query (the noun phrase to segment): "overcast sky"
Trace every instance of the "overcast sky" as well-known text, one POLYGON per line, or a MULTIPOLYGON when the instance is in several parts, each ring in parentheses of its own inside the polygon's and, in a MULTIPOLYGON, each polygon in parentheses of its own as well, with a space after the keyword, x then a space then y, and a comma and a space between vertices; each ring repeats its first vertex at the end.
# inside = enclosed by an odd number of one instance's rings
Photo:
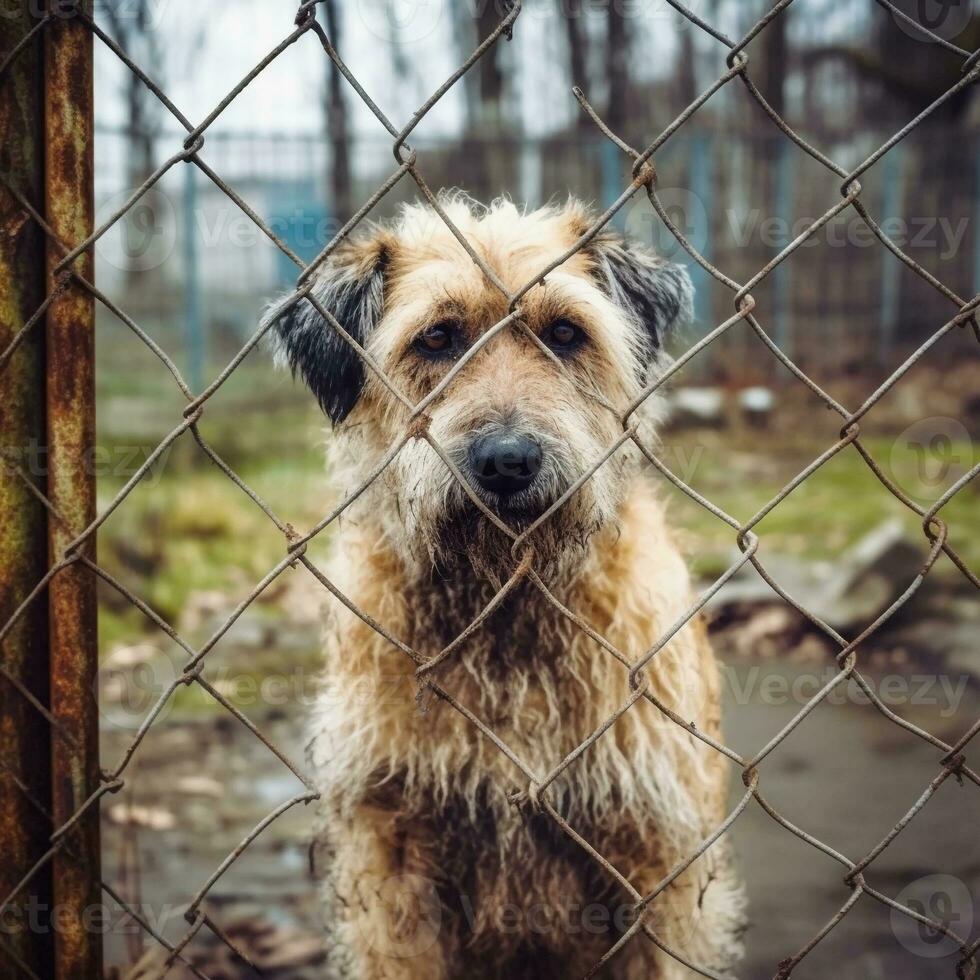
MULTIPOLYGON (((205 3, 200 0, 151 0, 153 20, 164 51, 163 82, 167 93, 193 122, 202 118, 251 67, 292 30, 297 4, 292 0, 237 0, 232 4, 205 3)), ((459 62, 459 46, 454 42, 450 3, 494 2, 490 0, 340 0, 343 21, 342 52, 356 76, 394 122, 403 124, 426 96, 448 76, 459 62)), ((326 58, 315 35, 307 33, 264 72, 224 113, 215 126, 224 131, 322 131, 321 100, 326 58)), ((514 42, 505 45, 509 70, 516 74, 520 114, 527 132, 545 131, 565 124, 578 110, 561 69, 566 61, 564 27, 558 19, 556 0, 528 0, 517 24, 514 42)), ((664 0, 634 0, 634 31, 644 56, 637 58, 634 70, 639 79, 668 71, 676 43, 676 17, 664 0)), ((127 70, 104 45, 96 45, 96 78, 100 124, 114 126, 125 124, 125 107, 120 98, 127 70)), ((424 123, 423 134, 437 136, 457 131, 462 118, 462 92, 459 87, 449 92, 424 123)), ((378 121, 352 97, 354 130, 359 136, 380 132, 378 121)), ((601 29, 602 5, 596 4, 591 27, 601 29)))

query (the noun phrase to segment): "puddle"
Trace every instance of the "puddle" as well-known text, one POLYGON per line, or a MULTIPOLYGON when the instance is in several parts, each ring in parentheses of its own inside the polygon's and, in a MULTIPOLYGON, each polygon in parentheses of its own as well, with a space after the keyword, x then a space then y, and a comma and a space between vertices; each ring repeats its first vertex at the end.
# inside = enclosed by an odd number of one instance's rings
MULTIPOLYGON (((169 911, 172 920, 161 927, 171 939, 186 929, 182 914, 191 895, 262 817, 297 792, 298 782, 266 748, 240 724, 199 721, 187 726, 174 717, 149 733, 128 783, 136 788, 134 803, 174 814, 172 828, 128 830, 140 853, 138 899, 160 919, 169 911), (218 784, 221 795, 203 790, 218 784)), ((939 771, 940 751, 885 719, 875 708, 845 696, 819 707, 760 765, 761 791, 783 815, 854 861, 866 854, 908 810, 939 771)), ((772 977, 778 962, 805 944, 848 898, 843 867, 778 826, 753 803, 732 829, 735 847, 749 894, 752 924, 746 937, 747 957, 737 975, 745 978, 772 977)), ((308 872, 309 811, 298 805, 269 826, 215 886, 210 903, 221 924, 259 923, 273 932, 245 940, 287 947, 316 951, 320 938, 317 905, 308 872)), ((867 872, 868 883, 888 894, 924 903, 939 901, 928 876, 938 871, 963 885, 967 895, 980 896, 979 794, 971 784, 960 788, 952 777, 867 872)), ((894 920, 887 909, 866 895, 793 975, 841 980, 917 980, 954 975, 955 956, 934 955, 940 947, 894 920)), ((822 667, 769 664, 763 670, 740 664, 726 669, 726 741, 747 757, 759 749, 799 710, 793 694, 825 678, 822 667)), ((943 703, 895 704, 897 713, 950 741, 980 714, 980 699, 973 683, 962 690, 955 719, 943 715, 943 703)), ((119 888, 125 879, 127 833, 118 823, 104 821, 105 877, 119 888)), ((292 759, 303 760, 302 722, 279 717, 259 724, 292 759)), ((307 962, 265 971, 279 980, 323 978, 322 969, 307 962)), ((111 963, 126 963, 132 941, 117 928, 107 938, 107 955, 111 963)), ((950 907, 954 928, 975 932, 980 922, 980 904, 975 908, 950 907)), ((125 735, 106 731, 104 752, 114 759, 125 743, 125 735)), ((745 791, 733 765, 732 800, 745 791)), ((237 967, 225 964, 217 974, 234 978, 237 967)))

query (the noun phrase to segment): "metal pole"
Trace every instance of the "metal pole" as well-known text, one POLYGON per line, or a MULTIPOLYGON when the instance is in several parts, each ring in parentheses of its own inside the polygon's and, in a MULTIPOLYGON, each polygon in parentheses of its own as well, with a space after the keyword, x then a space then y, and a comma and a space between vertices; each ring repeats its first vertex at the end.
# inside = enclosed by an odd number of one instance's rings
POLYGON ((529 207, 539 207, 542 201, 543 168, 542 149, 542 137, 524 134, 521 138, 520 145, 520 166, 519 170, 520 200, 529 207))
MULTIPOLYGON (((795 353, 792 300, 792 270, 788 261, 783 261, 773 272, 774 307, 775 341, 782 351, 791 359, 795 353)), ((794 221, 794 188, 796 172, 793 163, 795 149, 792 143, 786 140, 780 142, 776 164, 776 215, 786 222, 787 228, 791 229, 794 221)), ((788 245, 793 236, 789 230, 778 245, 780 249, 788 245)), ((776 372, 780 382, 785 382, 787 378, 784 372, 776 372)))
MULTIPOLYGON (((92 465, 95 440, 94 385, 94 299, 74 282, 50 305, 46 320, 47 424, 49 455, 48 496, 63 521, 50 521, 51 560, 60 560, 69 542, 95 518, 95 489, 92 465)), ((71 741, 56 735, 52 738, 53 816, 58 827, 71 817, 99 786, 98 745, 96 596, 94 575, 78 562, 60 571, 49 586, 50 672, 50 709, 57 722, 71 734, 71 741)), ((80 18, 64 15, 64 3, 44 34, 45 214, 56 236, 71 247, 91 233, 94 212, 92 35, 80 18)), ((53 862, 54 901, 59 910, 54 976, 60 980, 102 976, 101 934, 93 914, 100 904, 100 845, 98 808, 96 804, 73 827, 53 862)), ((47 256, 48 290, 55 288, 60 251, 49 242, 47 256)), ((78 258, 75 268, 89 280, 94 276, 92 252, 78 258)), ((84 543, 82 552, 94 558, 94 541, 84 543)))
MULTIPOLYGON (((881 309, 877 347, 877 359, 879 367, 883 369, 889 366, 900 312, 901 276, 901 263, 888 250, 883 248, 881 274, 881 309)), ((905 145, 899 143, 882 161, 883 170, 882 205, 880 221, 887 227, 890 220, 903 214, 906 169, 905 160, 905 145)))
POLYGON ((185 178, 184 194, 183 251, 185 302, 185 326, 188 357, 188 383, 195 394, 204 388, 205 347, 201 312, 200 267, 197 254, 196 205, 196 166, 186 162, 183 166, 185 178))
MULTIPOLYGON (((692 136, 689 146, 689 168, 691 192, 700 208, 700 214, 692 215, 690 220, 699 224, 701 212, 707 217, 707 223, 703 229, 694 225, 686 230, 695 235, 695 243, 706 260, 710 262, 712 258, 712 231, 710 224, 714 209, 715 174, 714 169, 714 136, 712 132, 698 131, 692 136)), ((700 265, 679 249, 677 257, 687 265, 695 290, 695 310, 699 326, 706 332, 714 326, 711 302, 711 276, 700 265)))
MULTIPOLYGON (((46 704, 48 671, 47 612, 43 599, 31 604, 2 643, 0 662, 6 676, 0 676, 0 838, 4 860, 0 861, 0 901, 4 900, 48 849, 50 795, 49 723, 23 692, 46 704)), ((6 623, 46 571, 47 523, 44 507, 30 487, 45 493, 44 331, 37 327, 26 336, 0 374, 0 624, 6 623)), ((42 232, 10 191, 15 191, 39 208, 42 200, 42 145, 41 37, 22 50, 0 81, 0 260, 0 351, 4 350, 44 300, 44 245, 42 232)), ((51 938, 31 925, 30 908, 51 910, 50 867, 45 866, 33 876, 5 914, 0 953, 0 979, 11 980, 32 974, 42 977, 51 975, 51 938)), ((26 4, 14 5, 0 21, 0 61, 35 25, 26 4)))
MULTIPOLYGON (((617 199, 621 191, 623 167, 622 157, 616 146, 606 139, 601 139, 598 145, 600 160, 600 195, 603 209, 609 206, 617 199)), ((622 231, 624 216, 621 211, 612 221, 612 225, 622 231)))
POLYGON ((973 269, 973 291, 975 295, 980 289, 980 140, 975 140, 975 181, 973 191, 973 269))

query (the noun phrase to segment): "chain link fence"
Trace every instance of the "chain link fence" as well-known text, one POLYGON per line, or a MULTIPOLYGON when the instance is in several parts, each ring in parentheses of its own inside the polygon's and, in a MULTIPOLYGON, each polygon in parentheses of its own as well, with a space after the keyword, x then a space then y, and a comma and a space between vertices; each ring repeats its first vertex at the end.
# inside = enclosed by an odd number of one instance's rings
POLYGON ((387 117, 341 57, 316 17, 317 0, 302 3, 291 28, 200 122, 193 123, 94 20, 86 3, 52 1, 43 11, 9 17, 0 75, 4 98, 39 82, 42 62, 46 174, 43 187, 23 180, 24 154, 6 153, 1 177, 8 234, 30 229, 44 239, 31 255, 48 273, 5 283, 26 313, 3 324, 0 371, 29 404, 45 392, 52 463, 46 487, 4 455, 4 505, 35 514, 17 525, 28 559, 12 570, 17 588, 4 590, 1 672, 10 726, 5 724, 3 819, 9 821, 13 874, 0 908, 6 918, 45 877, 70 914, 52 949, 38 951, 30 936, 14 932, 3 937, 0 953, 15 975, 77 977, 101 974, 100 936, 84 923, 84 910, 102 893, 167 950, 162 974, 178 963, 203 978, 185 951, 201 930, 209 930, 247 963, 207 903, 216 882, 263 831, 289 809, 317 798, 308 776, 201 674, 206 659, 243 612, 288 568, 303 567, 334 597, 415 664, 420 689, 443 701, 508 758, 526 783, 526 794, 633 902, 632 921, 593 969, 595 973, 631 942, 651 942, 701 977, 723 976, 666 944, 650 921, 659 895, 727 832, 753 801, 780 827, 841 866, 843 887, 840 909, 778 965, 776 977, 786 977, 861 901, 873 900, 950 939, 960 951, 957 977, 976 977, 980 940, 960 935, 930 915, 902 904, 871 882, 872 865, 949 779, 980 786, 980 775, 967 764, 963 751, 980 730, 977 719, 953 745, 901 717, 885 705, 859 668, 860 647, 913 597, 942 554, 977 588, 980 581, 952 547, 941 509, 979 473, 975 465, 927 507, 907 497, 861 443, 861 421, 924 355, 955 330, 979 333, 976 314, 980 296, 965 299, 924 269, 884 232, 862 199, 861 177, 945 102, 980 77, 980 52, 965 51, 912 22, 887 0, 876 0, 882 16, 895 15, 962 59, 962 79, 855 167, 846 170, 799 134, 769 106, 752 77, 748 47, 794 0, 780 0, 743 37, 731 38, 675 0, 670 5, 717 42, 722 71, 709 87, 643 149, 632 148, 605 124, 582 91, 574 90, 583 110, 632 168, 629 183, 575 244, 511 293, 451 221, 424 177, 425 162, 408 141, 420 122, 480 59, 511 37, 521 17, 521 0, 507 4, 495 29, 402 126, 387 117), (529 529, 518 535, 489 510, 427 428, 427 412, 471 357, 504 331, 521 331, 541 344, 521 322, 523 299, 641 194, 695 263, 732 293, 733 313, 678 358, 629 405, 601 404, 621 421, 622 434, 529 529), (546 774, 532 770, 491 727, 435 680, 435 668, 453 654, 462 636, 432 657, 410 648, 341 593, 307 553, 307 547, 417 438, 429 444, 483 516, 513 541, 514 573, 464 635, 479 626, 517 582, 526 582, 627 672, 632 694, 619 710, 546 774), (99 875, 99 800, 122 789, 139 746, 167 702, 185 685, 199 685, 281 760, 306 788, 268 813, 196 890, 184 913, 188 928, 172 943, 99 875), (205 440, 197 427, 209 401, 284 312, 304 301, 310 303, 410 414, 411 423, 363 485, 347 488, 344 502, 302 533, 280 518, 205 440), (94 243, 169 171, 180 164, 192 165, 239 207, 298 269, 294 291, 281 301, 220 373, 200 391, 192 390, 167 352, 91 281, 91 257, 94 243), (628 441, 670 483, 731 528, 741 555, 639 659, 631 659, 551 594, 538 573, 528 535, 572 497, 628 441), (199 155, 213 122, 271 63, 300 43, 317 43, 390 136, 394 161, 389 174, 311 263, 306 264, 199 155), (313 292, 317 268, 388 193, 403 181, 411 181, 494 287, 505 296, 509 310, 419 403, 413 405, 313 292), (730 515, 682 481, 639 436, 632 417, 643 402, 717 339, 737 328, 753 332, 784 371, 840 417, 840 436, 748 520, 730 515), (203 646, 193 647, 124 583, 100 567, 93 548, 98 530, 173 443, 188 433, 212 463, 262 510, 283 535, 284 553, 203 646), (950 317, 857 408, 843 406, 807 375, 769 336, 751 292, 826 224, 848 209, 856 213, 882 245, 950 303, 950 317), (708 261, 673 223, 658 194, 656 154, 722 87, 739 84, 784 136, 840 180, 840 198, 750 279, 739 283, 708 261), (566 768, 586 764, 587 751, 641 698, 731 762, 741 774, 745 791, 724 820, 650 891, 642 893, 564 819, 548 791, 566 768), (838 672, 764 745, 747 757, 703 733, 697 719, 680 717, 652 693, 644 677, 662 650, 747 563, 752 565, 773 590, 835 644, 838 672), (822 621, 767 573, 755 528, 779 503, 837 454, 858 452, 883 489, 919 516, 930 553, 917 576, 875 621, 850 640, 822 621), (899 821, 865 855, 845 856, 778 813, 763 793, 765 760, 837 687, 857 683, 873 709, 935 749, 936 775, 899 821), (158 359, 188 403, 170 432, 98 516, 81 457, 90 438, 91 362, 89 341, 94 303, 104 304, 158 359), (149 88, 186 132, 183 143, 104 223, 92 230, 85 142, 91 138, 91 44, 105 44, 149 88), (92 681, 95 668, 94 587, 100 578, 183 649, 184 667, 146 716, 120 759, 98 767, 92 681), (48 604, 51 688, 37 676, 25 630, 44 630, 44 604, 48 604), (44 334, 48 371, 23 382, 38 337, 44 334), (49 742, 52 773, 40 764, 49 742))
MULTIPOLYGON (((255 308, 295 280, 294 264, 236 209, 230 214, 226 195, 194 168, 183 168, 142 199, 146 221, 130 212, 127 238, 104 237, 98 284, 167 348, 175 342, 164 332, 200 334, 201 343, 180 342, 189 359, 220 343, 211 364, 214 371, 253 330, 255 308)), ((713 119, 697 115, 657 152, 658 189, 664 207, 697 250, 735 279, 749 278, 825 208, 827 188, 798 157, 798 149, 761 113, 730 115, 716 105, 713 119)), ((921 341, 920 323, 943 319, 945 299, 901 273, 898 262, 848 210, 829 223, 806 248, 829 244, 817 266, 785 263, 754 294, 767 310, 766 326, 783 351, 817 382, 889 369, 921 341)), ((504 187, 529 208, 560 198, 572 187, 577 198, 607 207, 621 194, 624 156, 596 127, 549 134, 418 134, 412 143, 423 156, 430 187, 464 186, 478 200, 490 200, 504 187)), ((970 167, 946 168, 936 157, 933 131, 916 130, 877 167, 861 197, 896 243, 921 261, 939 260, 948 282, 980 282, 980 242, 966 231, 980 224, 980 182, 970 167), (922 178, 933 172, 925 199, 922 178)), ((331 170, 329 148, 322 134, 255 131, 208 133, 207 160, 301 259, 311 261, 343 223, 326 184, 331 170)), ((684 250, 642 196, 616 214, 616 229, 652 245, 663 257, 685 265, 695 281, 695 323, 687 332, 688 344, 728 314, 730 298, 684 250)), ((752 336, 735 332, 709 346, 685 370, 705 384, 767 385, 773 364, 751 356, 752 336)), ((131 131, 97 124, 96 214, 113 209, 140 180, 130 180, 131 131)), ((388 172, 390 137, 368 130, 349 139, 357 202, 369 195, 388 172)), ((812 126, 810 139, 822 147, 845 147, 849 166, 893 132, 881 119, 868 123, 857 138, 843 127, 812 126)), ((378 208, 388 215, 413 194, 411 181, 396 186, 378 208)), ((162 159, 182 140, 175 126, 153 139, 162 159)), ((942 344, 930 356, 931 364, 956 365, 958 352, 942 344)), ((962 146, 980 146, 980 127, 964 119, 962 146)), ((185 375, 193 383, 204 368, 188 364, 185 375)))

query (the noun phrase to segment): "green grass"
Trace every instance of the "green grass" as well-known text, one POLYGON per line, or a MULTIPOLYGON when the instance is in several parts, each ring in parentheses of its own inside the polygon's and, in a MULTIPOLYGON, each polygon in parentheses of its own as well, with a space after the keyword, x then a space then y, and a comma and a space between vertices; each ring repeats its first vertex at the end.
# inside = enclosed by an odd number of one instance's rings
MULTIPOLYGON (((186 432, 161 462, 119 507, 99 534, 100 561, 171 623, 177 624, 192 598, 211 591, 240 599, 283 557, 285 538, 252 500, 213 465, 186 432)), ((248 359, 208 403, 199 427, 204 437, 283 520, 304 531, 328 511, 331 498, 323 460, 324 422, 307 395, 258 357, 248 359)), ((807 560, 832 560, 884 521, 895 518, 927 549, 920 520, 884 488, 855 449, 849 445, 809 477, 756 526, 763 553, 779 553, 807 560)), ((693 431, 666 434, 663 459, 700 493, 739 521, 747 521, 830 443, 803 416, 795 429, 763 433, 751 430, 693 431)), ((145 372, 150 389, 133 373, 113 369, 100 375, 100 443, 116 460, 126 448, 138 447, 144 456, 179 422, 183 400, 159 370, 145 372)), ((716 578, 737 555, 734 530, 654 474, 664 487, 672 518, 697 576, 716 578)), ((926 507, 977 460, 972 445, 958 442, 948 455, 952 462, 939 481, 921 478, 919 459, 896 439, 864 436, 864 445, 895 482, 926 507)), ((949 542, 975 571, 980 569, 980 528, 976 519, 978 490, 975 482, 965 487, 940 513, 949 526, 949 542)), ((137 641, 152 629, 137 609, 104 588, 100 628, 102 650, 137 641)), ((98 485, 101 511, 124 484, 129 472, 101 473, 98 485)), ((937 575, 959 574, 943 556, 936 565, 937 575)))
MULTIPOLYGON (((205 591, 244 593, 283 556, 284 538, 252 500, 203 457, 199 461, 179 460, 155 486, 139 487, 111 519, 101 537, 100 546, 110 571, 127 581, 138 580, 137 592, 168 620, 176 621, 192 594, 205 591)), ((849 446, 792 492, 756 526, 763 550, 817 560, 833 559, 881 522, 896 517, 911 536, 925 542, 920 520, 881 485, 855 450, 849 446)), ((327 480, 318 452, 276 461, 270 466, 245 465, 238 472, 248 484, 260 488, 272 509, 302 529, 314 523, 325 511, 327 480)), ((735 552, 735 531, 675 490, 668 494, 673 522, 679 526, 696 575, 715 577, 729 565, 735 552)), ((733 478, 730 465, 719 458, 703 460, 693 482, 698 491, 735 518, 745 521, 785 485, 773 475, 733 478)), ((973 569, 980 567, 980 541, 976 520, 977 492, 969 485, 944 508, 941 515, 949 527, 949 541, 973 569)), ((111 642, 130 630, 132 618, 124 607, 104 618, 104 639, 111 642)), ((868 446, 877 459, 886 458, 888 446, 883 441, 868 446)), ((913 484, 912 471, 895 473, 902 486, 913 484)), ((936 571, 952 571, 952 566, 943 558, 936 571)), ((102 487, 102 504, 107 502, 111 487, 102 487)))
MULTIPOLYGON (((285 537, 261 509, 206 456, 189 433, 183 433, 128 496, 99 533, 100 562, 171 624, 176 624, 192 595, 211 591, 243 596, 284 556, 285 537)), ((321 419, 309 400, 287 380, 261 368, 242 367, 208 404, 199 428, 204 439, 280 519, 304 530, 324 515, 328 499, 321 419)), ((100 513, 121 489, 133 470, 181 419, 182 399, 167 386, 158 391, 134 388, 131 378, 114 372, 99 386, 99 445, 110 464, 100 470, 97 484, 100 513)), ((144 616, 110 589, 104 589, 99 632, 103 650, 151 628, 144 616)))
MULTIPOLYGON (((921 541, 924 555, 929 547, 920 518, 884 487, 855 448, 848 446, 801 483, 754 527, 762 549, 808 560, 833 560, 882 522, 897 519, 911 538, 921 541)), ((821 450, 814 445, 807 454, 794 443, 778 472, 766 466, 766 458, 747 458, 736 470, 724 455, 705 455, 691 483, 701 494, 737 520, 746 522, 768 504, 821 450)), ((728 567, 736 553, 735 530, 673 488, 668 493, 674 522, 683 529, 683 539, 695 573, 705 577, 716 577, 728 567)), ((921 506, 927 509, 975 460, 970 444, 956 444, 954 455, 961 462, 939 483, 922 479, 915 456, 895 451, 894 439, 866 439, 863 444, 885 473, 921 506)), ((980 568, 980 530, 976 517, 978 501, 977 483, 967 484, 938 514, 948 525, 948 542, 975 572, 980 568)), ((944 556, 937 561, 936 571, 942 574, 959 574, 944 556)), ((770 443, 769 450, 780 452, 770 443)))

